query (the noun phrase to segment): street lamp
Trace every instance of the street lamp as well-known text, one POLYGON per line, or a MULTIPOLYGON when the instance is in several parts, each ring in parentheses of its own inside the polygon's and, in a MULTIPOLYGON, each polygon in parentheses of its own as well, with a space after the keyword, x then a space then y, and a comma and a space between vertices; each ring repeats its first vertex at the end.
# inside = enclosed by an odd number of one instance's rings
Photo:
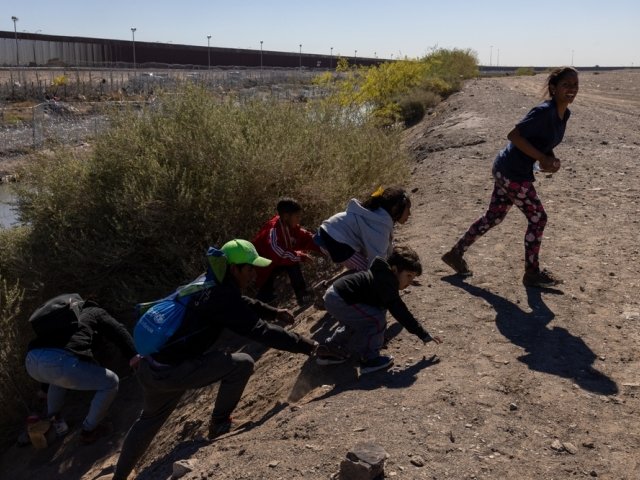
POLYGON ((207 35, 207 43, 208 47, 207 51, 208 55, 208 68, 209 70, 211 65, 210 50, 210 43, 211 35, 207 35))
POLYGON ((18 41, 16 23, 19 19, 15 16, 12 16, 11 18, 14 24, 14 29, 16 48, 16 65, 19 66, 19 58, 18 41))
POLYGON ((133 65, 134 71, 136 68, 136 63, 135 44, 135 31, 138 30, 134 27, 131 28, 132 35, 132 39, 133 59, 133 65))
POLYGON ((262 73, 263 65, 263 42, 261 39, 260 44, 260 69, 262 73))
POLYGON ((302 44, 299 44, 299 67, 301 71, 302 65, 302 44))
POLYGON ((332 57, 333 47, 330 47, 330 69, 332 69, 332 57))
POLYGON ((357 63, 357 50, 355 50, 354 53, 354 67, 357 63))

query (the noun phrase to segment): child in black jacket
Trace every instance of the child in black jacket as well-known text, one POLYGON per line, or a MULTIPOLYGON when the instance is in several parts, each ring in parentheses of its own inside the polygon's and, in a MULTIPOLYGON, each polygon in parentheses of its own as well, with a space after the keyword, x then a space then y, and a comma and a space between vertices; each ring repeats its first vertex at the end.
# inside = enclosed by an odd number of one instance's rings
MULTIPOLYGON (((432 340, 441 344, 440 338, 431 336, 410 312, 400 296, 399 291, 408 287, 414 279, 422 273, 422 267, 417 253, 409 247, 399 246, 394 248, 386 261, 379 257, 375 258, 368 270, 347 275, 335 282, 327 291, 324 297, 326 310, 341 324, 327 342, 333 346, 343 348, 359 356, 361 363, 361 375, 386 368, 393 364, 393 357, 381 355, 379 350, 383 347, 387 310, 405 328, 426 343, 432 340)), ((344 358, 318 355, 317 364, 324 365, 344 362, 344 358)))

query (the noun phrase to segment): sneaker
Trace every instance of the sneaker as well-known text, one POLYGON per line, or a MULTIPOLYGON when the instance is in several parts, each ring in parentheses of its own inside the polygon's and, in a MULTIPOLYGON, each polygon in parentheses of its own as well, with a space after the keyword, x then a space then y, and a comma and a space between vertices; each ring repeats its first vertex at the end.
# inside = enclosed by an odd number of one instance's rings
POLYGON ((97 427, 92 430, 86 430, 83 428, 80 434, 80 440, 82 444, 87 445, 91 444, 95 442, 99 439, 111 433, 112 429, 111 425, 107 423, 103 422, 98 425, 97 427))
POLYGON ((348 356, 344 355, 331 346, 324 344, 318 346, 316 353, 316 364, 323 366, 341 364, 348 360, 348 356))
POLYGON ((297 303, 299 307, 305 307, 310 306, 314 301, 314 295, 308 292, 304 293, 296 296, 297 303))
POLYGON ((233 424, 232 418, 228 418, 227 420, 215 421, 212 420, 209 425, 208 432, 208 438, 211 440, 217 437, 225 434, 231 431, 233 424))
POLYGON ((547 288, 555 286, 564 282, 555 276, 549 271, 545 269, 542 270, 537 272, 525 272, 522 281, 523 285, 530 287, 547 288))
POLYGON ((361 362, 360 373, 361 375, 370 373, 390 367, 394 362, 394 358, 391 356, 387 356, 381 355, 368 360, 361 362))
POLYGON ((252 420, 234 420, 230 417, 225 420, 211 420, 208 430, 208 439, 212 440, 223 435, 232 431, 235 431, 247 428, 254 424, 252 420))
POLYGON ((452 249, 441 257, 442 261, 452 268, 458 275, 465 277, 471 276, 472 272, 469 268, 467 263, 461 254, 456 249, 452 249))
POLYGON ((67 434, 69 430, 69 428, 67 424, 64 419, 61 418, 51 417, 51 423, 55 432, 57 437, 61 437, 67 434))

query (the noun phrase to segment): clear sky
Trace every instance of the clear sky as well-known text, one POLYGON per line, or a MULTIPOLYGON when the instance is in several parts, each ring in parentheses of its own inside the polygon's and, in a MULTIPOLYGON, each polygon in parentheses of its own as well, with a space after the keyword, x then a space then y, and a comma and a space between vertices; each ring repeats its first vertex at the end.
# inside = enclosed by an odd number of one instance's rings
POLYGON ((541 66, 572 65, 579 66, 640 66, 640 0, 394 0, 326 0, 322 1, 288 0, 105 0, 0 0, 0 30, 13 31, 12 15, 18 17, 17 30, 50 34, 118 39, 131 39, 131 26, 136 28, 135 41, 168 42, 178 44, 207 45, 207 35, 211 35, 211 46, 259 49, 261 39, 265 50, 298 52, 302 43, 302 52, 329 54, 331 46, 335 55, 390 58, 424 56, 434 47, 472 49, 477 53, 480 63, 486 65, 541 66))

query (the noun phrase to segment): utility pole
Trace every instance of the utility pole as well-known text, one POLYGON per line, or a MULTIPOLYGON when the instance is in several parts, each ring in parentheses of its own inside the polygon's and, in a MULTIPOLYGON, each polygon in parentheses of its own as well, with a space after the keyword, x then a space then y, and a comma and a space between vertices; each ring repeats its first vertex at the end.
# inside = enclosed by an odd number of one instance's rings
POLYGON ((17 34, 17 30, 16 23, 19 19, 15 16, 12 16, 11 18, 14 24, 14 31, 16 47, 16 66, 19 66, 19 47, 17 34))

